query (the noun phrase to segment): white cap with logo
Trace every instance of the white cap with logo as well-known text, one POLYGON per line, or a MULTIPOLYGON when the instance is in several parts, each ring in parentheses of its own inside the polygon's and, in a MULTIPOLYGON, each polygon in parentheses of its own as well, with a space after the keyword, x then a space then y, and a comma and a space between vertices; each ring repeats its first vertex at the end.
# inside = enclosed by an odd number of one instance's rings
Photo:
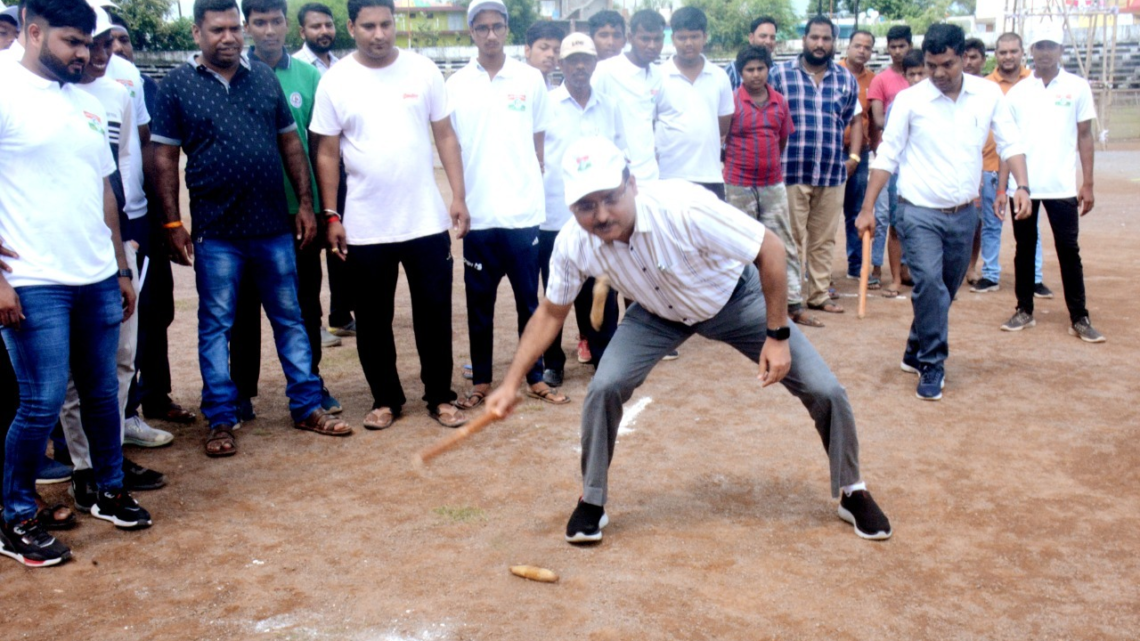
POLYGON ((1062 20, 1053 18, 1052 16, 1045 16, 1027 24, 1027 42, 1031 46, 1040 42, 1052 42, 1059 45, 1063 44, 1064 38, 1064 28, 1062 20))
POLYGON ((111 30, 114 26, 107 11, 101 7, 93 7, 96 14, 96 25, 92 35, 97 36, 111 30))
POLYGON ((509 15, 507 8, 502 0, 474 0, 468 9, 467 18, 468 25, 471 26, 479 13, 486 10, 496 11, 502 14, 506 21, 509 15))
POLYGON ((574 54, 586 54, 597 57, 596 48, 592 39, 586 34, 580 32, 570 33, 562 42, 560 49, 560 59, 565 59, 574 54))
POLYGON ((602 137, 587 137, 572 143, 565 152, 561 165, 563 174, 565 199, 568 206, 572 205, 586 195, 599 191, 615 189, 622 183, 623 172, 629 163, 625 155, 610 139, 602 137))

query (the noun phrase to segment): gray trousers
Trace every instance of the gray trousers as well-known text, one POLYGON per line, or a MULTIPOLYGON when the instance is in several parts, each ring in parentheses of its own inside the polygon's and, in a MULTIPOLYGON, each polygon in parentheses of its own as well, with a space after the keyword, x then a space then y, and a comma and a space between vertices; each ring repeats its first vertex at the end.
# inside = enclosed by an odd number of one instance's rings
MULTIPOLYGON (((634 304, 628 309, 591 381, 583 407, 581 429, 583 488, 583 501, 596 505, 604 505, 607 499, 608 468, 611 463, 624 404, 662 358, 694 334, 729 344, 757 364, 766 336, 767 322, 765 300, 761 292, 757 269, 751 264, 746 267, 734 292, 724 307, 712 318, 692 326, 665 320, 634 304)), ((838 497, 841 487, 859 482, 858 445, 854 415, 845 391, 816 350, 796 326, 792 324, 789 344, 792 360, 790 372, 781 382, 809 411, 829 458, 832 496, 838 497)))

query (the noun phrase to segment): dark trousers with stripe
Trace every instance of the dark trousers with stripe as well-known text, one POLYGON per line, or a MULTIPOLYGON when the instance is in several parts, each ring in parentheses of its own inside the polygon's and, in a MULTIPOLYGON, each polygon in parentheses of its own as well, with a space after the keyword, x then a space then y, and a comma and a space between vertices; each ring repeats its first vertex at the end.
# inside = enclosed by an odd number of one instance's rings
POLYGON ((1035 263, 1038 244, 1038 218, 1040 207, 1044 205, 1054 236, 1056 251, 1061 272, 1065 300, 1070 316, 1070 322, 1074 323, 1087 316, 1083 270, 1078 240, 1080 215, 1076 198, 1032 200, 1031 215, 1023 220, 1013 220, 1013 229, 1016 243, 1015 260, 1015 290, 1019 308, 1032 315, 1034 308, 1034 285, 1038 281, 1035 277, 1035 263))
MULTIPOLYGON (((606 296, 602 327, 596 331, 592 326, 590 320, 593 302, 593 291, 595 279, 591 277, 586 280, 574 303, 575 316, 581 337, 587 341, 591 354, 591 364, 597 365, 617 328, 619 312, 616 291, 611 288, 606 296)), ((540 273, 544 287, 549 283, 550 260, 558 231, 540 231, 540 273)), ((562 331, 560 330, 556 339, 546 351, 543 358, 545 368, 560 371, 565 369, 566 355, 562 348, 562 331)))
MULTIPOLYGON (((494 340, 494 313, 498 287, 504 276, 508 279, 513 290, 518 321, 518 332, 520 336, 538 305, 539 249, 539 227, 516 229, 496 228, 470 231, 464 239, 465 284, 472 365, 472 382, 477 385, 491 383, 494 340)), ((543 358, 539 359, 527 374, 527 383, 532 385, 542 380, 543 358)))

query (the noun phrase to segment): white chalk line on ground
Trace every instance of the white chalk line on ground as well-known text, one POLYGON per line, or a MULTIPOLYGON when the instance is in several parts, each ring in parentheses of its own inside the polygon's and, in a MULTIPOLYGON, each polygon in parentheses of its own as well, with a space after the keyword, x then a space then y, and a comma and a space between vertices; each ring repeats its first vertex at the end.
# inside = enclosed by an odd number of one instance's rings
POLYGON ((635 431, 631 426, 636 422, 637 418, 653 400, 651 397, 643 397, 636 402, 624 412, 622 420, 619 425, 618 431, 618 435, 629 434, 635 431))

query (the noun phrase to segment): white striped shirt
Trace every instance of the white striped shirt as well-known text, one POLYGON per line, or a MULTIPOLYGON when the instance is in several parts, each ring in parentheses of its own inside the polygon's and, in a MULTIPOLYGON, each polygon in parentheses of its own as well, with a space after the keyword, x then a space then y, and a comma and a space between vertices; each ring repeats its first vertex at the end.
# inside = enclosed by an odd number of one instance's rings
POLYGON ((607 275, 615 289, 661 318, 690 325, 710 319, 722 309, 735 289, 746 263, 752 263, 758 255, 765 231, 759 222, 720 200, 705 188, 680 180, 638 182, 634 231, 628 244, 617 241, 606 243, 583 229, 576 221, 567 223, 558 235, 550 262, 551 270, 545 296, 555 305, 571 305, 587 278, 607 275))

